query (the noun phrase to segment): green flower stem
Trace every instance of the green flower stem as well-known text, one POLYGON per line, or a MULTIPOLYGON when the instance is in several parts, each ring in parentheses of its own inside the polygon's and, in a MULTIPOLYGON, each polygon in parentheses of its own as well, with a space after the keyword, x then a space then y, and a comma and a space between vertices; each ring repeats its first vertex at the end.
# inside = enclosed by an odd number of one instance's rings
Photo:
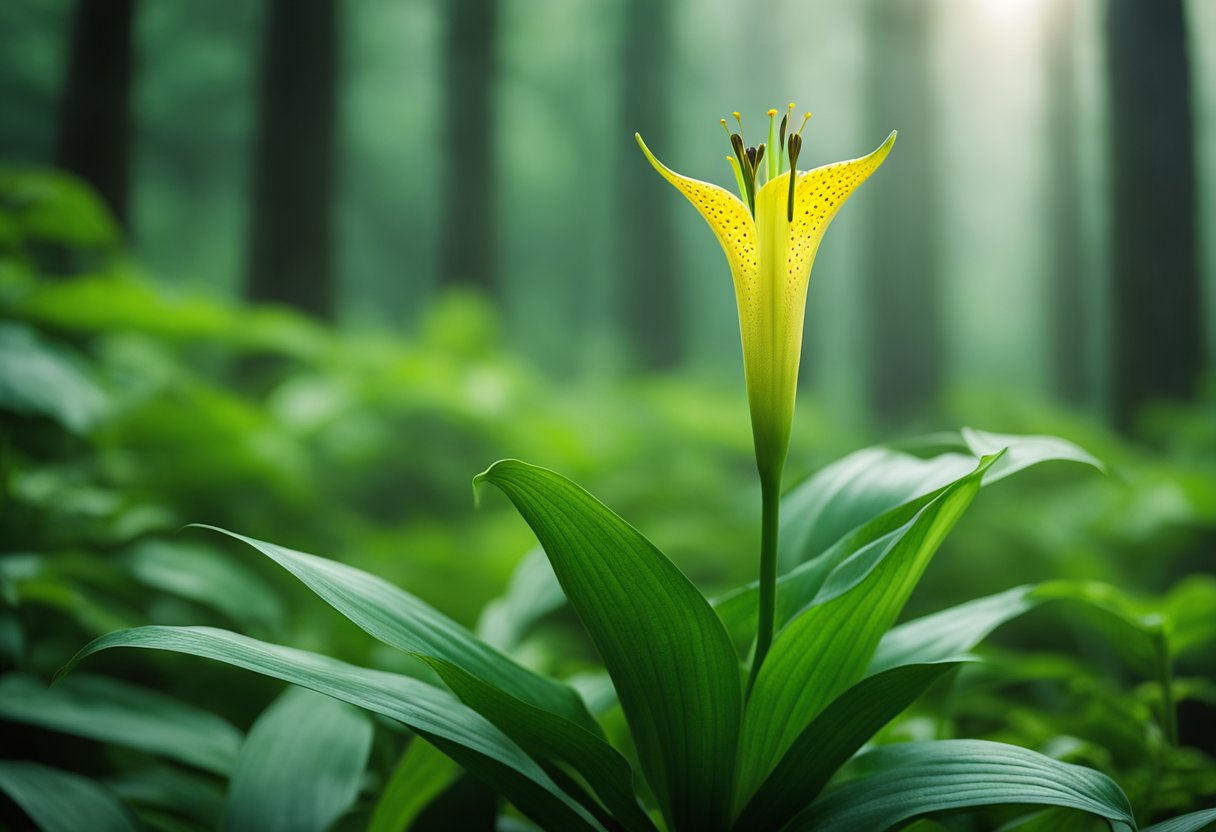
POLYGON ((749 682, 749 690, 754 683, 773 639, 775 620, 775 603, 777 568, 777 551, 780 503, 781 466, 776 466, 775 470, 761 471, 762 515, 757 635, 756 647, 749 682))

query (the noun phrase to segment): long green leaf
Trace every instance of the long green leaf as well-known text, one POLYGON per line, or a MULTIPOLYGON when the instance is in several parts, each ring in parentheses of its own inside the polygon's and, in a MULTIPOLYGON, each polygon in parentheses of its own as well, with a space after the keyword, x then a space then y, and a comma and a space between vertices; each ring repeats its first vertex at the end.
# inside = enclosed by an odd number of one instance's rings
MULTIPOLYGON (((885 550, 931 501, 942 494, 940 490, 917 498, 889 510, 854 529, 813 559, 801 564, 778 577, 775 616, 776 624, 779 630, 816 598, 833 572, 848 560, 854 559, 859 563, 867 562, 865 552, 872 556, 885 550)), ((715 601, 715 608, 722 617, 734 641, 741 647, 747 647, 754 640, 758 599, 758 584, 752 583, 725 595, 715 601)))
POLYGON ((275 591, 256 573, 247 566, 209 548, 174 540, 147 539, 140 542, 124 553, 124 562, 135 578, 149 587, 174 594, 219 611, 232 623, 244 628, 273 628, 284 620, 284 606, 275 591))
POLYGON ((0 789, 44 832, 79 832, 86 829, 92 832, 137 832, 139 827, 127 808, 111 793, 97 783, 82 776, 26 761, 0 759, 0 789))
POLYGON ((973 601, 899 625, 884 635, 871 659, 867 674, 873 674, 897 665, 914 662, 936 661, 953 654, 970 650, 999 626, 1046 603, 1062 601, 1077 604, 1115 622, 1119 631, 1114 642, 1121 653, 1137 671, 1156 680, 1162 694, 1157 716, 1169 741, 1176 743, 1177 735, 1171 656, 1166 619, 1155 611, 1131 600, 1113 586, 1091 581, 1054 581, 1032 586, 1023 586, 973 601))
POLYGON ((1155 824, 1140 831, 1142 832, 1198 832, 1216 822, 1216 808, 1213 808, 1192 813, 1155 824))
POLYGON ((872 675, 903 664, 930 661, 971 649, 982 641, 996 628, 1036 607, 1033 585, 1026 585, 972 601, 898 625, 884 634, 871 659, 867 672, 872 675))
POLYGON ((993 460, 989 457, 972 473, 950 486, 923 508, 912 520, 854 553, 830 574, 813 603, 780 631, 757 677, 744 716, 740 755, 739 802, 747 800, 810 721, 843 690, 860 678, 883 633, 896 618, 940 544, 977 494, 983 473, 993 460))
POLYGON ((984 473, 984 484, 988 485, 1046 461, 1070 461, 1104 471, 1105 467, 1101 461, 1072 442, 1058 437, 1043 435, 1020 435, 992 433, 971 428, 963 428, 960 432, 961 441, 975 458, 1000 455, 999 459, 984 473))
POLYGON ((232 770, 243 733, 220 717, 160 693, 106 677, 81 674, 63 680, 50 688, 34 677, 10 674, 0 678, 0 718, 139 750, 197 767, 217 774, 228 775, 232 770))
POLYGON ((477 638, 468 630, 409 593, 378 577, 339 562, 296 551, 214 527, 204 526, 244 542, 269 557, 296 577, 329 604, 375 638, 405 651, 448 661, 489 682, 496 687, 541 709, 557 713, 595 732, 601 731, 578 694, 567 686, 525 668, 477 638))
POLYGON ((732 782, 742 701, 740 672, 731 642, 719 618, 693 584, 645 537, 575 484, 552 472, 513 460, 496 463, 475 481, 491 483, 505 493, 537 535, 568 598, 587 629, 613 679, 637 747, 643 770, 672 828, 706 830, 722 829, 729 821, 732 782))
POLYGON ((503 696, 484 681, 447 662, 431 659, 427 661, 448 687, 466 704, 485 716, 533 757, 567 764, 583 776, 600 797, 605 806, 626 829, 654 832, 655 826, 639 805, 633 786, 632 770, 627 760, 607 742, 577 725, 512 697, 503 696))
MULTIPOLYGON (((884 635, 872 658, 867 672, 871 674, 902 664, 937 660, 972 649, 1000 626, 1044 604, 1052 602, 1072 602, 1103 613, 1125 625, 1127 633, 1143 643, 1136 645, 1123 642, 1123 648, 1137 647, 1137 654, 1155 651, 1163 625, 1160 617, 1140 610, 1114 588, 1097 582, 1054 581, 1036 585, 1025 585, 972 601, 898 625, 884 635)), ((1146 662, 1157 658, 1153 656, 1140 661, 1146 662)))
POLYGON ((929 495, 970 472, 979 458, 1005 453, 984 475, 984 485, 991 484, 1027 468, 1048 461, 1071 461, 1102 468, 1101 463, 1075 444, 1056 437, 995 434, 964 427, 960 433, 935 436, 933 444, 941 452, 927 459, 889 447, 878 446, 860 450, 818 471, 783 498, 779 561, 783 572, 818 556, 851 530, 897 506, 929 495))
POLYGON ((506 731, 517 742, 526 737, 525 752, 569 763, 579 769, 600 762, 594 782, 603 787, 617 810, 634 824, 650 823, 633 796, 631 771, 624 759, 602 739, 602 731, 574 690, 521 667, 421 601, 377 577, 339 563, 227 532, 261 551, 295 575, 332 606, 373 636, 422 658, 444 672, 450 684, 452 677, 470 679, 458 693, 469 705, 506 731), (531 729, 521 735, 522 725, 531 729))
POLYGON ((737 818, 734 827, 739 832, 761 832, 780 829, 815 798, 839 768, 881 728, 920 696, 932 683, 967 659, 961 659, 903 666, 862 680, 843 693, 805 728, 737 818))
POLYGON ((965 808, 1007 804, 1056 806, 1084 811, 1106 819, 1116 829, 1131 830, 1136 828, 1128 798, 1112 780, 1095 770, 1064 763, 1016 746, 976 740, 948 740, 883 746, 858 758, 858 763, 870 773, 830 790, 790 824, 789 832, 881 832, 909 819, 928 814, 965 808))
POLYGON ((357 796, 374 734, 367 716, 346 703, 307 689, 292 686, 270 705, 253 724, 243 745, 230 783, 224 825, 232 832, 323 832, 351 807, 357 796))
POLYGON ((456 779, 461 771, 454 761, 421 737, 415 737, 408 745, 377 801, 367 832, 400 832, 408 828, 421 811, 456 779))
POLYGON ((975 469, 975 460, 968 454, 954 452, 927 459, 883 447, 873 447, 857 451, 825 467, 791 490, 782 500, 779 542, 779 569, 784 572, 816 557, 853 529, 893 508, 944 486, 975 469))
POLYGON ((399 721, 424 736, 468 770, 488 782, 527 815, 543 826, 574 830, 601 828, 584 810, 558 787, 539 765, 492 724, 447 693, 415 679, 353 666, 318 654, 263 642, 216 628, 148 626, 106 634, 83 648, 60 673, 67 673, 85 657, 113 647, 135 647, 167 650, 213 659, 305 687, 399 721))
MULTIPOLYGON (((1006 451, 984 473, 981 486, 987 486, 1040 463, 1059 461, 1079 462, 1102 469, 1098 461, 1074 444, 1054 437, 1000 435, 965 429, 961 435, 947 434, 936 442, 952 449, 928 460, 883 447, 864 449, 833 463, 792 490, 782 501, 782 528, 779 540, 782 572, 778 580, 776 619, 779 628, 811 601, 833 570, 856 550, 909 521, 944 488, 970 472, 980 457, 1006 451)), ((713 602, 737 645, 745 649, 754 638, 759 584, 754 582, 727 593, 713 602)))

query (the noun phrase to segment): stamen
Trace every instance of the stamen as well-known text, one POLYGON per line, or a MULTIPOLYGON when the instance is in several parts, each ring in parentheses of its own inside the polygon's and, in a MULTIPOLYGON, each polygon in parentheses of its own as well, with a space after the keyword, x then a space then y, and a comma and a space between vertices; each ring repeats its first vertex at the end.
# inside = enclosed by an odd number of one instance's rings
POLYGON ((736 133, 731 133, 731 146, 734 151, 734 157, 738 158, 739 164, 744 170, 748 170, 748 163, 743 161, 744 157, 749 153, 743 149, 743 136, 736 133))
POLYGON ((787 220, 792 223, 793 221, 795 190, 797 178, 796 164, 802 145, 802 138, 799 132, 788 136, 788 152, 790 163, 790 170, 787 209, 787 220))
POLYGON ((754 217, 754 170, 750 163, 748 153, 744 147, 743 140, 740 134, 736 133, 731 135, 731 142, 742 174, 744 185, 742 195, 748 206, 754 217))
POLYGON ((753 216, 755 211, 755 195, 757 188, 757 179, 758 164, 760 157, 757 148, 753 146, 745 150, 747 183, 749 187, 749 202, 752 208, 753 216))
POLYGON ((744 132, 742 125, 741 116, 738 111, 733 111, 732 114, 736 121, 739 127, 738 133, 742 137, 744 132))
MULTIPOLYGON (((769 118, 769 122, 767 142, 769 146, 777 146, 776 125, 775 118, 778 112, 776 109, 769 109, 767 113, 769 118)), ((779 174, 779 159, 778 154, 770 154, 767 165, 767 181, 770 181, 779 174)))
POLYGON ((812 112, 805 112, 804 117, 802 124, 797 132, 800 136, 807 123, 812 116, 812 112))
MULTIPOLYGON (((727 160, 730 164, 734 173, 741 200, 747 201, 747 191, 745 182, 739 165, 735 158, 727 156, 727 160)), ((736 155, 740 152, 735 146, 735 137, 729 129, 726 119, 722 118, 720 123, 726 133, 736 155)), ((739 141, 741 147, 742 141, 740 136, 739 141)))

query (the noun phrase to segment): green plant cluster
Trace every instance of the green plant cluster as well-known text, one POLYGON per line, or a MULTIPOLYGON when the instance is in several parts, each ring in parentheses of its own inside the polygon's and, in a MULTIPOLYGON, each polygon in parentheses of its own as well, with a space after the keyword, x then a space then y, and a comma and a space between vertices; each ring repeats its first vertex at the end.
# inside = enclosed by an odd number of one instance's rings
POLYGON ((745 414, 731 396, 671 379, 606 386, 574 398, 507 357, 485 309, 467 298, 446 303, 414 344, 376 335, 343 335, 287 313, 165 294, 126 263, 117 231, 88 192, 56 173, 0 175, 0 417, 3 433, 0 577, 0 716, 8 736, 0 768, 4 823, 46 829, 374 829, 883 830, 917 819, 918 828, 1196 830, 1215 820, 1216 764, 1211 757, 1216 581, 1192 560, 1216 527, 1216 439, 1201 408, 1159 415, 1172 446, 1153 454, 1053 414, 1001 412, 1001 428, 1047 426, 1071 439, 965 431, 846 453, 859 439, 804 416, 790 466, 817 471, 783 496, 775 641, 752 684, 747 675, 755 634, 757 586, 748 583, 755 518, 745 414), (478 477, 484 508, 471 514, 467 473, 508 455, 545 463, 498 462, 478 477), (618 514, 553 468, 594 484, 618 514), (91 639, 70 665, 100 653, 49 686, 54 672, 91 639), (665 482, 637 481, 659 458, 665 482), (267 540, 342 556, 323 559, 267 540), (841 457, 825 465, 809 445, 841 457))

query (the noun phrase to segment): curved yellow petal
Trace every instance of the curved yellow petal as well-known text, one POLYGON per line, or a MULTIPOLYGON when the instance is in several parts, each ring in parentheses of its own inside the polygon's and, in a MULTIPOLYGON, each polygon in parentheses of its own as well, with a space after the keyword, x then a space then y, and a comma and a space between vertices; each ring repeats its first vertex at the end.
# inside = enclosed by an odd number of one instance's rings
POLYGON ((737 299, 742 313, 748 294, 754 292, 759 265, 755 224, 749 211, 742 201, 729 191, 716 185, 680 175, 663 165, 650 151, 639 134, 635 133, 635 139, 654 169, 686 197, 706 220, 726 254, 735 285, 737 299))
POLYGON ((801 274, 804 268, 808 276, 819 243, 828 226, 852 192, 882 164, 896 140, 897 132, 893 130, 883 143, 871 153, 856 159, 829 164, 801 174, 795 188, 794 218, 790 230, 791 253, 790 272, 801 274))
POLYGON ((805 303, 811 268, 824 232, 849 195, 883 163, 897 136, 893 131, 880 147, 862 158, 827 165, 798 175, 795 190, 793 222, 789 222, 789 172, 769 181, 756 196, 756 220, 760 257, 758 289, 746 311, 741 300, 740 307, 751 410, 759 455, 775 461, 783 459, 792 421, 804 325, 805 303))

